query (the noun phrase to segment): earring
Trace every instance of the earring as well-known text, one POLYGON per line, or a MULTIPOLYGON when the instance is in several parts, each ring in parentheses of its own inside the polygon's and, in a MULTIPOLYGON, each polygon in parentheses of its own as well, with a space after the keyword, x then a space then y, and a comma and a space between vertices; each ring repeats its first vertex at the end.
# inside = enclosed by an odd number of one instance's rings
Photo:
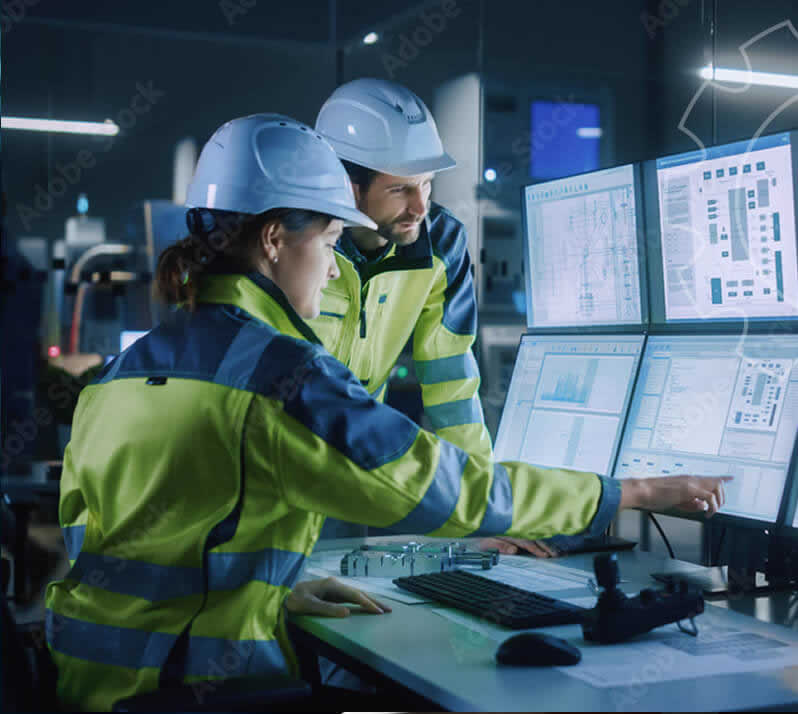
POLYGON ((273 264, 278 262, 278 258, 279 257, 275 256, 272 259, 273 264))

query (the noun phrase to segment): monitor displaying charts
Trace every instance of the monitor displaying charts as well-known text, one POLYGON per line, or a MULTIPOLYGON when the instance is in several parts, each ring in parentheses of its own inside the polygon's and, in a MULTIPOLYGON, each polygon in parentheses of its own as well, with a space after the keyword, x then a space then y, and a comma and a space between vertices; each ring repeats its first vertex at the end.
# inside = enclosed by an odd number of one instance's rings
POLYGON ((122 352, 143 336, 147 334, 148 331, 137 331, 123 330, 120 334, 120 352, 122 352))
POLYGON ((495 454, 499 461, 520 461, 539 466, 580 470, 608 475, 611 471, 644 340, 641 335, 581 336, 526 335, 522 337, 496 439, 495 454))
MULTIPOLYGON (((798 161, 792 133, 781 133, 749 141, 743 141, 658 159, 651 163, 646 176, 656 188, 656 204, 650 207, 659 214, 656 220, 650 215, 649 225, 659 223, 659 255, 649 249, 650 259, 659 263, 651 269, 652 276, 661 276, 664 295, 664 318, 666 322, 703 320, 780 319, 798 317, 798 261, 796 257, 796 191, 795 178, 798 161)), ((662 298, 652 297, 653 304, 662 298)))
POLYGON ((641 293, 639 246, 640 220, 639 178, 633 164, 525 187, 524 194, 527 323, 530 328, 542 328, 626 324, 641 324, 643 317, 641 293))
POLYGON ((722 513, 746 519, 774 523, 777 519, 798 428, 798 335, 742 336, 649 336, 614 473, 617 478, 664 476, 682 474, 705 475, 733 475, 735 479, 725 485, 726 501, 722 513))

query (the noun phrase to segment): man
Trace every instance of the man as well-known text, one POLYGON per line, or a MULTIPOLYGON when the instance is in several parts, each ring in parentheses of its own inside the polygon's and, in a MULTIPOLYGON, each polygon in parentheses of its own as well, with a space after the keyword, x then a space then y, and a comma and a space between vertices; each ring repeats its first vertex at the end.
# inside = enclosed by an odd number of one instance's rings
MULTIPOLYGON (((350 368, 374 397, 383 401, 390 373, 411 335, 416 374, 421 385, 424 412, 437 435, 472 453, 491 454, 491 440, 484 423, 478 392, 480 374, 471 350, 475 337, 477 311, 464 226, 444 208, 429 201, 433 174, 453 167, 457 163, 443 149, 434 119, 423 102, 411 91, 393 82, 375 79, 357 79, 336 89, 319 111, 315 129, 329 140, 350 174, 358 207, 378 224, 377 230, 354 228, 345 231, 336 250, 341 277, 324 290, 321 317, 311 324, 329 351, 350 368)), ((330 524, 323 535, 344 534, 330 524)))
MULTIPOLYGON (((445 208, 430 201, 431 182, 436 172, 454 168, 456 161, 444 151, 434 119, 423 101, 408 89, 390 80, 358 79, 338 87, 320 109, 315 129, 329 140, 350 174, 358 207, 378 224, 377 231, 359 227, 346 230, 337 247, 337 260, 341 276, 324 290, 321 316, 311 324, 330 352, 349 367, 376 399, 383 401, 390 372, 411 336, 416 375, 420 383, 425 414, 437 435, 473 454, 491 456, 492 448, 478 395, 479 371, 471 350, 476 334, 477 308, 464 226, 445 208)), ((512 553, 518 544, 538 555, 552 554, 543 543, 491 541, 490 545, 512 553)), ((360 534, 363 530, 328 519, 321 536, 330 537, 360 534)))

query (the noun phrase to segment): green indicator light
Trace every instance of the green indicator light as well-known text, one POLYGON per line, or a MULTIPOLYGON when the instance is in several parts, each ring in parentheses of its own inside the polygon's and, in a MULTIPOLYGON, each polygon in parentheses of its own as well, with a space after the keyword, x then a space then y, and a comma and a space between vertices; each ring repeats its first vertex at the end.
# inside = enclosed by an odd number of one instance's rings
POLYGON ((407 367, 403 366, 399 366, 397 369, 397 374, 400 379, 404 379, 408 374, 408 370, 407 367))

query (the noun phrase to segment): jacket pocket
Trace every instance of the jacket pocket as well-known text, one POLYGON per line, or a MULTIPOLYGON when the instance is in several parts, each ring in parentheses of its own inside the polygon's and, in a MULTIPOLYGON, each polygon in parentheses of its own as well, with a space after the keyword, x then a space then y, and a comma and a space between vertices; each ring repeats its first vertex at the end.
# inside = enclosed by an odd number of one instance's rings
POLYGON ((348 313, 351 302, 349 296, 326 289, 322 295, 320 316, 308 322, 327 350, 337 358, 342 359, 337 353, 343 336, 344 323, 348 313))

